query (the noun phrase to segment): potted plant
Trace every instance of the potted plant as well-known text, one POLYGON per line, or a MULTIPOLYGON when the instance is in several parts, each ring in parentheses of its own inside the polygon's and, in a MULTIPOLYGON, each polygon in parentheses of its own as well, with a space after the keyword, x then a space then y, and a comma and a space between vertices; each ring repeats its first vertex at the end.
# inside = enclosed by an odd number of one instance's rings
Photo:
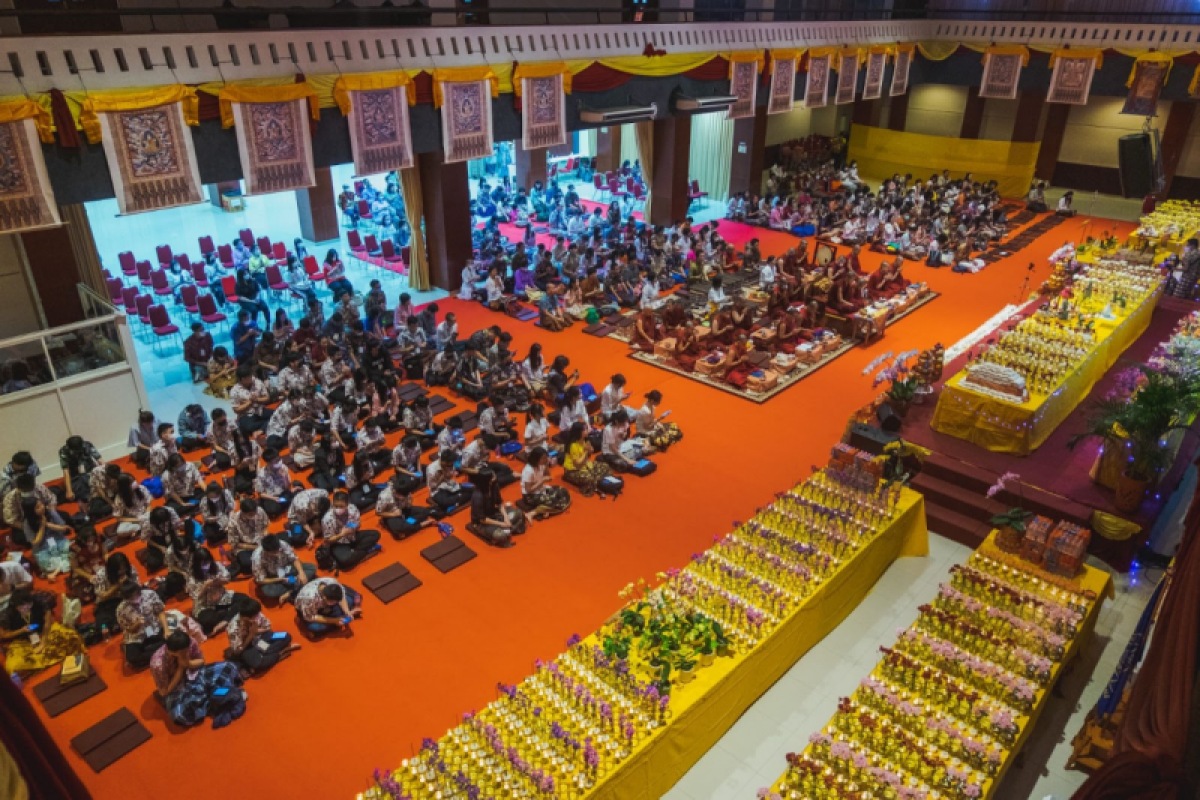
POLYGON ((918 355, 917 349, 900 353, 893 358, 890 353, 871 363, 863 373, 867 374, 881 364, 885 364, 874 377, 873 385, 877 387, 885 382, 889 384, 885 394, 886 399, 897 416, 904 417, 913 401, 918 388, 922 382, 919 376, 915 374, 907 363, 918 355))
POLYGON ((1096 400, 1092 403, 1085 430, 1069 439, 1068 446, 1073 448, 1081 441, 1095 437, 1101 439, 1107 447, 1126 454, 1127 460, 1117 485, 1115 504, 1120 511, 1133 512, 1138 509, 1147 489, 1170 465, 1173 455, 1166 439, 1172 431, 1189 428, 1200 408, 1200 375, 1193 369, 1169 371, 1151 365, 1139 364, 1135 367, 1140 374, 1137 387, 1129 398, 1119 394, 1096 400))
MULTIPOLYGON (((996 543, 1000 548, 1009 552, 1020 552, 1029 520, 1034 514, 1019 507, 1012 507, 991 517, 990 522, 997 530, 996 543)), ((1009 484, 1016 483, 1020 490, 1019 474, 1008 472, 998 478, 996 482, 987 491, 987 497, 991 499, 1008 488, 1009 484)))

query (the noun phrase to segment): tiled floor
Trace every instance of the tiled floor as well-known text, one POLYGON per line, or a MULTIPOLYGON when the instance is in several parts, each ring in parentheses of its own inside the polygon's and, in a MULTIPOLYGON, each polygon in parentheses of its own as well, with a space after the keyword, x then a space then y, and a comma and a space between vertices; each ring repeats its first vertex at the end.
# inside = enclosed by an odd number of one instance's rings
MULTIPOLYGON (((894 563, 866 598, 840 626, 811 650, 746 712, 720 740, 667 794, 668 800, 751 799, 760 788, 771 786, 786 767, 786 753, 802 751, 810 734, 820 729, 835 713, 839 697, 848 696, 879 660, 878 647, 892 645, 897 631, 915 621, 919 605, 935 597, 938 584, 948 578, 950 567, 969 558, 971 549, 931 533, 929 557, 901 559, 894 563)), ((1052 697, 1025 749, 1025 765, 1011 770, 997 796, 1008 799, 1049 797, 1066 800, 1086 777, 1083 773, 1064 769, 1072 737, 1102 691, 1161 573, 1136 576, 1134 585, 1128 576, 1115 576, 1117 597, 1101 610, 1096 633, 1071 673, 1062 680, 1063 697, 1052 697)))
MULTIPOLYGON (((198 237, 211 234, 216 244, 231 242, 242 228, 251 228, 256 236, 266 236, 289 244, 302 233, 293 192, 247 198, 245 212, 228 213, 208 203, 138 215, 118 216, 115 199, 87 203, 87 211, 101 260, 115 274, 119 273, 118 253, 130 249, 139 260, 155 258, 155 246, 166 243, 195 260, 199 257, 198 237)), ((149 340, 136 339, 138 326, 134 326, 136 347, 152 409, 160 418, 174 420, 183 406, 196 401, 208 409, 227 404, 203 393, 204 384, 192 385, 179 343, 164 343, 159 354, 149 340)), ((365 292, 371 279, 380 279, 391 303, 395 303, 401 291, 412 294, 414 303, 421 304, 445 295, 444 291, 414 292, 408 288, 407 279, 389 271, 365 267, 361 261, 349 258, 344 227, 337 242, 305 242, 308 250, 322 261, 327 250, 336 247, 347 266, 347 276, 356 288, 365 292)), ((352 165, 333 166, 333 185, 340 191, 341 184, 352 182, 352 165)), ((191 322, 180 308, 168 306, 173 320, 187 336, 191 322)), ((216 345, 230 346, 227 324, 211 327, 216 345)), ((294 323, 298 322, 302 305, 295 301, 286 307, 294 323)), ((328 305, 332 296, 322 285, 317 293, 328 305)), ((383 188, 382 175, 371 179, 376 188, 383 188)), ((228 305, 224 310, 232 322, 236 310, 228 305)), ((273 315, 276 305, 269 296, 267 300, 273 315)))

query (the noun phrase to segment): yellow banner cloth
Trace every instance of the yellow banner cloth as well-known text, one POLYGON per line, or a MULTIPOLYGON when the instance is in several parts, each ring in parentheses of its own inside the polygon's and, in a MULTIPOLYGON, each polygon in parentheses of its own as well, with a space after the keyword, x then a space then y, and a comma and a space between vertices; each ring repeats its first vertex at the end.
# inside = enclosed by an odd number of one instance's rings
POLYGON ((33 118, 40 139, 43 143, 54 143, 52 117, 47 107, 38 101, 27 98, 0 100, 0 123, 4 123, 33 118))
POLYGON ((94 144, 102 141, 102 132, 98 114, 111 111, 137 110, 181 101, 184 120, 188 126, 199 126, 198 112, 199 108, 196 90, 188 86, 176 85, 137 90, 90 93, 84 99, 79 121, 90 142, 94 144))
POLYGON ((387 72, 348 74, 338 76, 332 88, 332 96, 344 116, 349 115, 352 107, 350 92, 376 90, 405 87, 409 107, 416 104, 416 92, 411 73, 407 71, 392 71, 387 72))
POLYGON ((222 124, 224 128, 234 127, 233 103, 263 103, 291 101, 306 98, 308 102, 312 119, 319 120, 320 116, 319 104, 316 92, 306 82, 272 86, 254 86, 234 84, 228 84, 221 89, 218 95, 222 124))
POLYGON ((562 75, 563 93, 571 94, 573 72, 565 61, 556 61, 553 62, 518 63, 512 73, 512 91, 518 97, 522 96, 522 79, 527 78, 544 78, 562 75))

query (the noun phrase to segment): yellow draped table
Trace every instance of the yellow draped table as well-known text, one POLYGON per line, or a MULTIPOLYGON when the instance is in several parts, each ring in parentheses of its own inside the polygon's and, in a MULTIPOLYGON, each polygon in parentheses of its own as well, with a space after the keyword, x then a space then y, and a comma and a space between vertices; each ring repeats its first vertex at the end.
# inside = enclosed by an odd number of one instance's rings
MULTIPOLYGON (((1003 752, 1003 759, 995 775, 982 784, 980 799, 999 798, 998 790, 1008 770, 1032 734, 1054 688, 1061 676, 1091 639, 1104 599, 1114 596, 1112 579, 1108 573, 1085 566, 1084 571, 1065 587, 1076 593, 1090 593, 1090 605, 1074 636, 1064 650, 1063 657, 1050 669, 1050 677, 1034 696, 1029 712, 1015 718, 1020 731, 1012 745, 1003 752)), ((1001 551, 995 544, 996 530, 977 549, 976 554, 1005 562, 1035 576, 1051 581, 1063 580, 1001 551)), ((782 785, 788 774, 786 770, 771 790, 786 800, 794 795, 782 791, 782 785)), ((797 753, 809 746, 807 742, 797 742, 797 753)), ((872 675, 881 677, 878 666, 872 675)))
POLYGON ((946 382, 941 391, 936 409, 930 424, 935 431, 963 439, 990 451, 1027 455, 1039 447, 1091 391, 1095 384, 1117 361, 1121 355, 1148 327, 1162 290, 1161 285, 1126 316, 1096 323, 1096 340, 1090 353, 1049 395, 1031 392, 1030 399, 1024 403, 1008 402, 995 396, 975 391, 962 385, 967 376, 965 369, 946 382))
POLYGON ((638 745, 632 754, 592 789, 588 798, 656 799, 663 796, 729 729, 742 713, 818 642, 839 625, 862 600, 896 558, 928 555, 928 535, 924 497, 905 487, 898 504, 898 515, 891 525, 839 567, 819 589, 792 612, 766 639, 744 654, 721 659, 699 671, 693 682, 672 688, 670 708, 672 716, 667 725, 638 745))

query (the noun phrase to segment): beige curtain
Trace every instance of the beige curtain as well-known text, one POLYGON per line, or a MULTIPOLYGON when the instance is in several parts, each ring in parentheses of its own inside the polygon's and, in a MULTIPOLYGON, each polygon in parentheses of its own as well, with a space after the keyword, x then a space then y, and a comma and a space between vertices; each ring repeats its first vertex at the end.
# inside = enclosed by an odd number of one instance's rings
POLYGON ((595 159, 597 151, 597 130, 593 128, 584 130, 578 132, 579 146, 579 151, 580 155, 595 159))
POLYGON ((724 203, 727 199, 730 179, 734 137, 734 122, 718 112, 693 116, 692 121, 689 161, 689 180, 697 180, 701 191, 708 192, 708 201, 724 203))
POLYGON ((103 297, 108 298, 108 293, 99 256, 85 208, 83 204, 68 204, 59 206, 60 217, 66 227, 81 282, 103 297))
POLYGON ((621 126, 621 134, 619 162, 617 167, 629 160, 631 166, 639 157, 635 129, 633 123, 621 126))
POLYGON ((643 218, 648 224, 651 218, 651 212, 652 196, 651 187, 653 171, 653 127, 655 123, 651 120, 634 123, 638 155, 641 163, 643 177, 646 187, 646 191, 643 218))
POLYGON ((418 170, 416 166, 410 168, 402 169, 399 174, 406 215, 411 229, 409 279, 409 287, 417 291, 427 291, 430 287, 423 227, 423 204, 421 182, 418 170))

